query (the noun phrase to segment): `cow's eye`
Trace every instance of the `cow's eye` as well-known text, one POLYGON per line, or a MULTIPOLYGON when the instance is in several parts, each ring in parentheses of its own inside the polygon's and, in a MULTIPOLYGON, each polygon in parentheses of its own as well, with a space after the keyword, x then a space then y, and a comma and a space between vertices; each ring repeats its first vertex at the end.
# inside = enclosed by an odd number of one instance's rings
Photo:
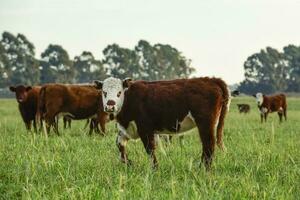
POLYGON ((117 95, 117 97, 120 97, 121 93, 121 91, 119 91, 117 95))
POLYGON ((107 93, 108 92, 103 91, 103 94, 106 99, 107 93))

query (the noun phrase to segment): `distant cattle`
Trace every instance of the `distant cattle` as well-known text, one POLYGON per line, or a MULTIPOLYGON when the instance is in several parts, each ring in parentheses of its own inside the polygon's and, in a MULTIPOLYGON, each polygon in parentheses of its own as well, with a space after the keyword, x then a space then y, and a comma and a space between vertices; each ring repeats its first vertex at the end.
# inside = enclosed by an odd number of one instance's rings
POLYGON ((35 87, 29 86, 20 85, 16 86, 11 86, 9 87, 10 91, 14 92, 17 100, 20 113, 27 130, 30 131, 31 129, 32 124, 36 133, 37 131, 37 120, 36 116, 37 112, 38 105, 37 107, 38 102, 38 98, 41 87, 39 86, 33 86, 35 87))
POLYGON ((92 123, 90 123, 90 129, 89 133, 91 134, 95 127, 99 123, 103 132, 105 132, 105 124, 107 121, 107 114, 103 111, 102 98, 101 94, 98 89, 96 89, 94 85, 78 85, 56 84, 46 84, 41 88, 40 95, 39 109, 42 117, 45 121, 47 126, 47 132, 49 132, 51 126, 54 127, 55 132, 59 135, 58 128, 55 124, 56 117, 63 116, 67 117, 70 119, 79 120, 93 118, 92 123))
POLYGON ((237 104, 239 112, 240 113, 249 113, 250 111, 250 105, 248 104, 237 104))
POLYGON ((223 141, 222 141, 224 121, 230 102, 230 94, 225 82, 217 78, 204 78, 182 79, 167 81, 155 81, 151 82, 143 81, 138 81, 132 82, 130 79, 122 80, 110 77, 101 82, 96 82, 102 89, 102 95, 104 110, 108 113, 116 118, 119 131, 117 139, 117 145, 121 154, 121 160, 126 163, 129 163, 128 157, 125 151, 126 144, 129 139, 134 139, 141 138, 147 153, 151 156, 153 166, 157 167, 157 160, 154 152, 155 148, 155 134, 179 134, 187 131, 197 126, 202 143, 203 152, 202 158, 207 169, 210 168, 215 147, 215 130, 217 133, 217 143, 220 148, 223 148, 223 141))
POLYGON ((287 106, 286 97, 284 94, 280 94, 271 96, 267 96, 261 93, 258 93, 253 95, 256 99, 256 101, 258 105, 258 107, 261 113, 261 122, 263 122, 263 118, 264 119, 266 123, 267 119, 268 113, 275 112, 277 112, 281 123, 282 121, 282 117, 283 115, 286 121, 287 117, 287 106))

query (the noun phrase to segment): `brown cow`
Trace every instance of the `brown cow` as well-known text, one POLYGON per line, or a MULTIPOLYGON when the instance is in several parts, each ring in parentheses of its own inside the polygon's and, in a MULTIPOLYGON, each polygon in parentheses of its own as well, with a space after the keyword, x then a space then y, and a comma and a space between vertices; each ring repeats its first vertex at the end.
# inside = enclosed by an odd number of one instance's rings
POLYGON ((37 130, 36 121, 37 107, 39 92, 41 87, 39 86, 29 86, 19 85, 15 87, 13 86, 9 86, 10 91, 14 92, 17 100, 20 113, 25 124, 27 130, 30 131, 31 129, 31 125, 33 125, 35 133, 37 130))
POLYGON ((277 112, 281 123, 282 121, 282 117, 283 115, 286 121, 287 117, 287 106, 286 97, 284 94, 280 94, 271 96, 267 96, 261 93, 258 93, 253 95, 256 99, 256 101, 258 105, 258 107, 261 113, 261 121, 262 123, 264 118, 266 123, 267 119, 267 117, 268 113, 277 112))
POLYGON ((248 104, 237 104, 239 112, 240 113, 249 113, 250 111, 250 105, 248 104))
POLYGON ((202 159, 207 169, 211 169, 210 168, 215 147, 215 130, 217 133, 217 143, 219 147, 223 148, 222 136, 225 116, 229 107, 230 97, 229 91, 225 82, 217 78, 204 78, 182 79, 167 81, 152 81, 154 82, 140 81, 130 82, 130 80, 122 80, 110 77, 101 82, 95 82, 102 90, 102 96, 104 109, 108 114, 116 116, 119 132, 117 140, 117 145, 121 153, 121 160, 126 163, 130 163, 129 162, 125 149, 126 144, 129 139, 141 138, 147 153, 151 156, 153 166, 157 167, 157 160, 154 152, 155 148, 155 134, 179 134, 187 131, 197 126, 203 147, 202 159))
POLYGON ((94 128, 100 123, 101 128, 104 133, 105 131, 105 124, 107 120, 107 114, 103 110, 101 93, 99 91, 94 85, 77 85, 55 84, 46 84, 41 88, 40 95, 40 111, 43 118, 46 122, 48 134, 52 125, 56 133, 59 134, 57 126, 55 126, 55 118, 61 116, 66 116, 71 119, 78 120, 86 119, 91 118, 95 118, 93 122, 90 123, 90 129, 89 133, 91 134, 94 128))

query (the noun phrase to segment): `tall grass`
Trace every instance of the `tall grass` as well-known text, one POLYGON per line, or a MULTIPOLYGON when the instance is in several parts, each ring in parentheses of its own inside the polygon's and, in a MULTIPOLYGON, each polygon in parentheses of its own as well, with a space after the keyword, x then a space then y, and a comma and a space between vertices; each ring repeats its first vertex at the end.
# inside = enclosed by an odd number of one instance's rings
POLYGON ((226 119, 224 142, 227 148, 227 153, 216 150, 212 171, 207 173, 203 166, 199 166, 201 151, 201 147, 197 133, 185 136, 182 148, 179 141, 176 137, 170 145, 163 143, 164 151, 157 149, 157 155, 159 162, 159 169, 154 172, 140 140, 129 142, 127 150, 133 165, 128 167, 120 162, 117 148, 115 144, 116 131, 113 123, 108 124, 108 132, 104 138, 98 135, 88 136, 86 130, 82 130, 85 122, 73 121, 72 129, 63 130, 60 126, 61 136, 57 136, 52 133, 47 140, 43 134, 27 133, 18 112, 16 102, 12 100, 0 100, 0 198, 5 199, 148 199, 300 199, 300 99, 294 98, 288 98, 288 121, 279 124, 279 120, 276 113, 270 115, 267 123, 261 124, 258 110, 252 98, 237 98, 232 101, 231 110, 226 119), (250 114, 239 114, 235 103, 250 103, 252 108, 250 114))

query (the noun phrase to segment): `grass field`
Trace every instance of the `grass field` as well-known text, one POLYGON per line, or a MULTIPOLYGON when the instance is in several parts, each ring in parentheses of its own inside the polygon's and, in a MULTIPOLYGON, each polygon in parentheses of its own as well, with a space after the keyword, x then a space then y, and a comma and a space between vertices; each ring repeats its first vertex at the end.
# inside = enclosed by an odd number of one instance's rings
POLYGON ((159 169, 154 172, 151 168, 150 162, 140 141, 133 141, 128 144, 128 154, 134 165, 127 167, 120 162, 117 148, 115 144, 116 132, 113 122, 108 125, 108 134, 105 138, 98 135, 88 136, 87 130, 83 130, 84 122, 73 122, 72 129, 64 130, 60 128, 62 135, 58 137, 52 133, 47 140, 43 134, 35 134, 27 133, 20 117, 15 100, 0 99, 0 198, 7 199, 166 199, 300 199, 300 99, 294 98, 288 98, 288 121, 280 124, 276 113, 270 115, 267 123, 261 124, 258 111, 253 98, 239 98, 232 100, 231 109, 226 120, 224 142, 227 148, 227 153, 216 150, 212 171, 207 174, 203 166, 199 168, 200 154, 199 138, 197 134, 186 135, 182 149, 177 138, 169 145, 163 142, 164 150, 157 148, 157 155, 159 162, 159 169), (236 102, 250 103, 252 107, 250 114, 244 115, 237 112, 236 102))

